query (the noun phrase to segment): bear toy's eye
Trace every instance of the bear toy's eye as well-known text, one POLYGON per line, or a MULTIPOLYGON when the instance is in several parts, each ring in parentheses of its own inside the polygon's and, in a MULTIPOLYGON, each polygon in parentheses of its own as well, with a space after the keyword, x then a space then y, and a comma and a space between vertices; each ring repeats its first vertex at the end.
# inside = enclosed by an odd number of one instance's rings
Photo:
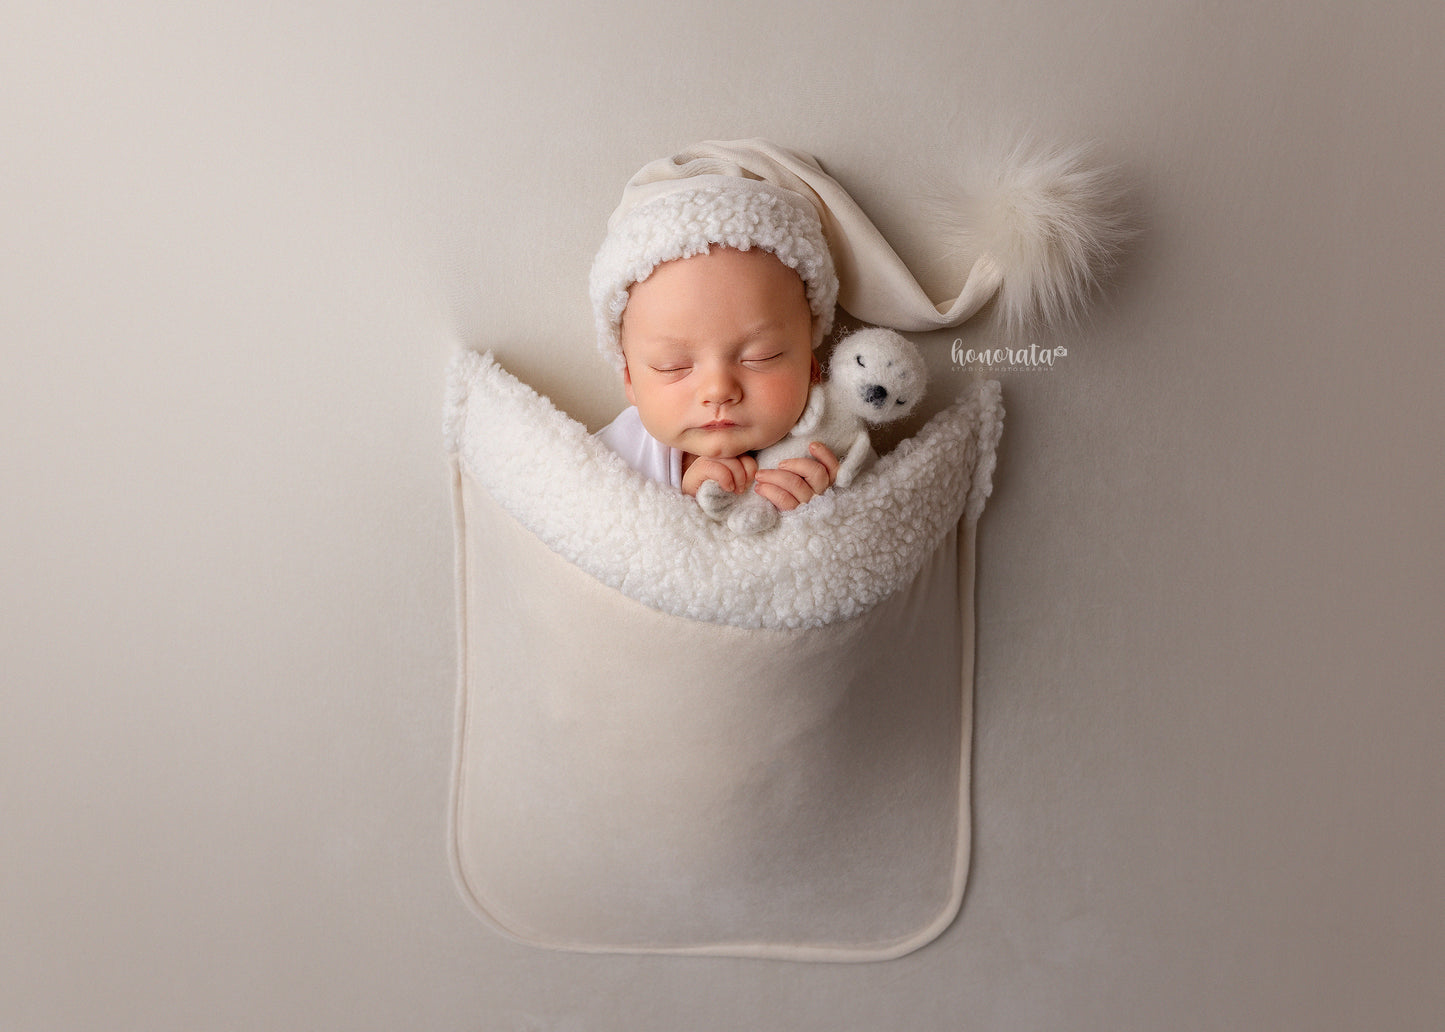
POLYGON ((860 367, 866 367, 862 356, 863 355, 859 354, 854 356, 857 363, 860 367))

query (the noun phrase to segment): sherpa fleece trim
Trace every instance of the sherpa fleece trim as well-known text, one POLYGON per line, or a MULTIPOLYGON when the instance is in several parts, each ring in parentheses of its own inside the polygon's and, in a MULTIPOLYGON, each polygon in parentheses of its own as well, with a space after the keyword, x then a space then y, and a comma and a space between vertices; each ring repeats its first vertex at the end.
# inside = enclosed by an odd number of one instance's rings
POLYGON ((833 489, 783 517, 775 529, 756 535, 740 535, 704 516, 692 498, 641 476, 573 419, 503 369, 491 355, 465 351, 452 363, 445 426, 448 450, 458 455, 463 471, 553 551, 603 583, 648 606, 677 616, 747 628, 791 629, 823 626, 858 616, 911 582, 950 529, 962 518, 976 521, 989 494, 1004 411, 997 381, 980 382, 845 489, 833 489))
POLYGON ((619 340, 619 327, 632 284, 646 280, 657 265, 702 254, 715 244, 744 251, 757 247, 772 253, 802 279, 813 320, 813 347, 817 348, 831 327, 839 283, 816 209, 798 194, 767 182, 712 174, 652 187, 666 191, 617 218, 594 259, 589 279, 600 352, 620 371, 625 364, 619 340))

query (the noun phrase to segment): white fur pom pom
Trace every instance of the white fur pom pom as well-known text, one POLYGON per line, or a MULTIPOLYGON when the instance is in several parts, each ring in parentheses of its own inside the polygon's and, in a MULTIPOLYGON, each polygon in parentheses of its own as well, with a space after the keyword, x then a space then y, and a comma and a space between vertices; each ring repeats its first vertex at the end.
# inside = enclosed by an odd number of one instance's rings
POLYGON ((936 197, 938 225, 954 258, 971 261, 986 253, 997 263, 1003 276, 997 297, 997 312, 1006 330, 1013 333, 1042 324, 1057 325, 1075 321, 1134 231, 1123 209, 1123 189, 1117 169, 1090 164, 1088 147, 1046 147, 1029 137, 1005 148, 982 151, 970 169, 961 170, 961 184, 947 196, 936 197))

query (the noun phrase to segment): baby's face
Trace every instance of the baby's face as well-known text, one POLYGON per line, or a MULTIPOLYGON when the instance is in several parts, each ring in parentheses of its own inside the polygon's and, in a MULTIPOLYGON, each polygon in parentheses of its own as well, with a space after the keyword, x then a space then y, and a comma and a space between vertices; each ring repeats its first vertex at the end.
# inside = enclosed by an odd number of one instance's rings
POLYGON ((806 404, 813 365, 811 315, 801 278, 769 252, 715 247, 707 253, 658 265, 647 279, 632 286, 621 324, 621 341, 626 363, 624 382, 628 400, 637 407, 644 426, 655 439, 692 455, 729 458, 779 442, 799 419, 806 404))

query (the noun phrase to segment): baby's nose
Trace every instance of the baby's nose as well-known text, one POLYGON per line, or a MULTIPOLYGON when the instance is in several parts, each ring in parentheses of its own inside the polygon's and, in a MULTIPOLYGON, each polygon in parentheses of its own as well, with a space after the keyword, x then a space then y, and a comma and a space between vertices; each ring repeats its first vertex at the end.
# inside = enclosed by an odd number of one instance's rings
POLYGON ((740 392, 737 377, 725 368, 717 368, 708 371, 703 383, 703 398, 710 403, 717 403, 735 400, 740 392))

